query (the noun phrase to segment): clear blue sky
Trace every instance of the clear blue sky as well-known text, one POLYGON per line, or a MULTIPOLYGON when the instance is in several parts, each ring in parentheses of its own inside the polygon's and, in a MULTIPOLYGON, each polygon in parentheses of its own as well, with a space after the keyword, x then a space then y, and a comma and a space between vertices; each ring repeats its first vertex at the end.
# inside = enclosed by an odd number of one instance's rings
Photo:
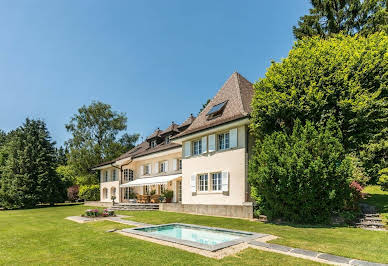
POLYGON ((0 128, 8 131, 22 124, 26 117, 44 119, 53 138, 60 146, 69 136, 64 126, 81 105, 87 105, 96 100, 111 104, 114 110, 127 113, 129 133, 138 132, 145 137, 158 127, 165 128, 173 121, 180 123, 191 113, 197 114, 203 103, 214 95, 229 76, 236 70, 252 82, 264 76, 266 69, 272 60, 278 61, 286 56, 293 45, 292 26, 296 24, 299 17, 307 13, 309 1, 292 0, 272 1, 180 1, 145 1, 45 0, 7 1, 3 0, 0 7, 0 128))

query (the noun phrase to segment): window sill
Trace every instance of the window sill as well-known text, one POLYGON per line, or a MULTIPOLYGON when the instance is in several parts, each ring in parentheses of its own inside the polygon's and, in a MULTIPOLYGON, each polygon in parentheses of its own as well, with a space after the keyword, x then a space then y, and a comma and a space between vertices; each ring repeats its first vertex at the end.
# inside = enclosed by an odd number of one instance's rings
POLYGON ((205 195, 210 194, 208 195, 213 194, 223 194, 223 191, 197 191, 197 195, 205 195))

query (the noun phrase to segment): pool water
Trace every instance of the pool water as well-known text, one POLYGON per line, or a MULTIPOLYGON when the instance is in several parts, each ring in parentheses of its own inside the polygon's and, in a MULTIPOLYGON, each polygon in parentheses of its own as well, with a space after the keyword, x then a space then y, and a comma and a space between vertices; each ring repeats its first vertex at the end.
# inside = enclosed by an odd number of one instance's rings
POLYGON ((196 242, 201 244, 210 245, 215 245, 234 240, 244 237, 249 236, 249 234, 225 231, 213 229, 209 229, 193 227, 179 224, 175 224, 171 225, 166 225, 154 227, 134 229, 136 230, 146 232, 152 235, 161 236, 165 236, 178 239, 196 242))

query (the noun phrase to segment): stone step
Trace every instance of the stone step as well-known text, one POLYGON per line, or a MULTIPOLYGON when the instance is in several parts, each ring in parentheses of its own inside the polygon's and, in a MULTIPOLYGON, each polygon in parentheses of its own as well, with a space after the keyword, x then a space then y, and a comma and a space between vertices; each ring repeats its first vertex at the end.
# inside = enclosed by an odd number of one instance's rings
POLYGON ((380 223, 383 221, 379 218, 362 218, 361 217, 360 222, 367 222, 376 223, 380 223))
POLYGON ((268 221, 267 216, 263 215, 259 215, 258 220, 261 222, 267 222, 268 221))
POLYGON ((380 223, 374 223, 366 222, 362 222, 360 223, 356 223, 357 228, 358 227, 365 228, 384 228, 384 225, 380 223))
POLYGON ((377 213, 367 213, 363 215, 365 216, 363 217, 379 217, 379 214, 377 213))

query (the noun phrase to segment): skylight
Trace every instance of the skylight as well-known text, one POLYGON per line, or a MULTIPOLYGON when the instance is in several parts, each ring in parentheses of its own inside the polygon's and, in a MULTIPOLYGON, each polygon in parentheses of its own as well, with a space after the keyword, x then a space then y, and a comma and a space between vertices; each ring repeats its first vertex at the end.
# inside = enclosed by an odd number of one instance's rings
POLYGON ((223 102, 213 106, 209 112, 208 111, 207 116, 216 114, 222 111, 225 106, 227 102, 226 100, 225 102, 223 102))

